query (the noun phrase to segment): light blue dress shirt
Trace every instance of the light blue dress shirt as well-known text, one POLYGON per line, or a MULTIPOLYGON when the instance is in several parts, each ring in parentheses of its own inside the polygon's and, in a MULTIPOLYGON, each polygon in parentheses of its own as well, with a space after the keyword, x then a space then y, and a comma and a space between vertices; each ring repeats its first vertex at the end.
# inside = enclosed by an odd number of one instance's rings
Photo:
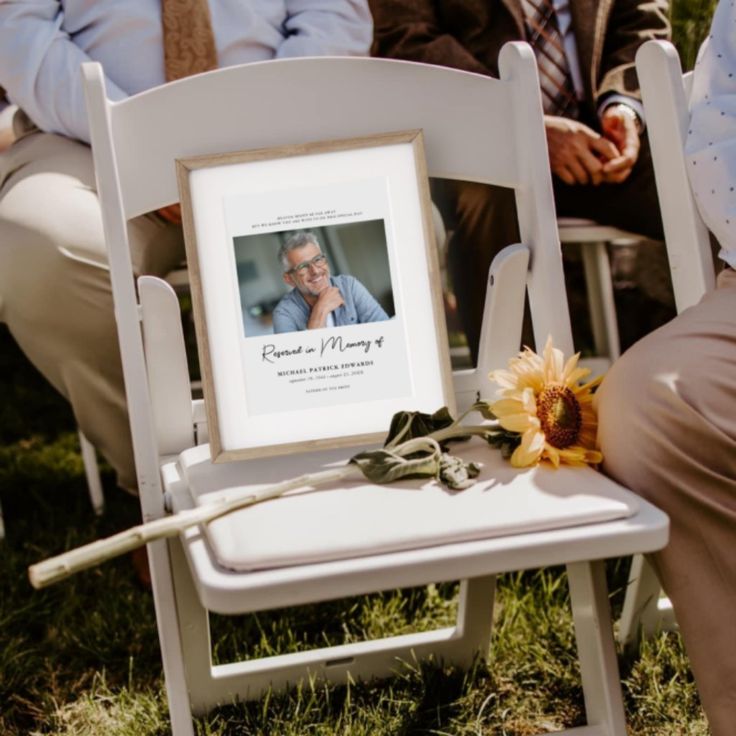
MULTIPOLYGON (((8 100, 19 105, 42 130, 61 133, 87 142, 89 138, 79 67, 85 60, 101 61, 106 74, 108 95, 116 100, 165 83, 160 0, 0 0, 0 85, 6 89, 8 100)), ((372 20, 365 0, 209 0, 219 64, 223 66, 287 57, 367 54, 372 38, 372 20)))
MULTIPOLYGON (((331 312, 333 319, 332 325, 328 323, 324 326, 347 326, 389 320, 388 315, 359 280, 349 275, 338 275, 330 279, 332 285, 339 289, 343 298, 343 304, 331 312)), ((305 330, 311 313, 311 308, 298 290, 294 288, 281 299, 273 311, 273 323, 274 333, 292 332, 305 330)))

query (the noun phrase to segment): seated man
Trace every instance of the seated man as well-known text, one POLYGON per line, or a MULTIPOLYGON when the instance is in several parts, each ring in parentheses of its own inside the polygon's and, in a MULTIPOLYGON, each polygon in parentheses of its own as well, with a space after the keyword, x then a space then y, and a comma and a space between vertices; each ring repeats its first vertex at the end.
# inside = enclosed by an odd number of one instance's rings
POLYGON ((668 547, 651 557, 660 580, 672 602, 713 736, 731 736, 736 729, 736 639, 732 615, 736 607, 736 269, 736 41, 736 8, 731 0, 720 0, 710 35, 702 48, 694 74, 690 128, 687 141, 688 169, 695 198, 704 220, 722 246, 720 256, 725 263, 715 289, 668 324, 640 341, 613 366, 598 392, 599 436, 606 472, 668 512, 672 524, 668 547))
MULTIPOLYGON (((577 0, 549 3, 525 0, 369 0, 375 23, 374 55, 445 66, 498 78, 498 57, 506 42, 525 40, 531 44, 538 60, 546 136, 558 216, 589 218, 661 241, 662 229, 634 63, 637 48, 648 39, 669 37, 666 0, 611 0, 602 4, 577 0)), ((474 359, 478 347, 489 265, 503 246, 520 241, 514 195, 511 189, 466 182, 447 182, 433 187, 433 194, 453 235, 448 248, 448 265, 461 321, 474 359)), ((663 247, 639 248, 637 275, 638 287, 651 301, 666 302, 670 295, 663 247)), ((648 315, 639 310, 638 319, 645 329, 648 315)))
MULTIPOLYGON (((290 57, 329 55, 365 55, 370 44, 372 25, 366 0, 255 0, 239 3, 218 0, 183 2, 128 0, 117 2, 74 2, 67 0, 0 2, 0 84, 9 100, 20 108, 14 119, 15 141, 0 157, 0 316, 25 354, 62 395, 70 401, 79 427, 116 470, 120 486, 134 490, 137 486, 99 201, 97 196, 80 70, 81 62, 94 60, 103 64, 108 95, 117 100, 178 78, 218 67, 290 57)), ((134 273, 164 275, 182 260, 184 252, 178 209, 169 207, 134 218, 128 227, 134 273)))
POLYGON ((389 320, 388 315, 363 285, 354 277, 347 275, 331 276, 327 259, 314 235, 307 232, 300 232, 291 236, 279 249, 278 257, 283 270, 284 283, 294 288, 280 300, 273 312, 274 333, 280 333, 389 320))

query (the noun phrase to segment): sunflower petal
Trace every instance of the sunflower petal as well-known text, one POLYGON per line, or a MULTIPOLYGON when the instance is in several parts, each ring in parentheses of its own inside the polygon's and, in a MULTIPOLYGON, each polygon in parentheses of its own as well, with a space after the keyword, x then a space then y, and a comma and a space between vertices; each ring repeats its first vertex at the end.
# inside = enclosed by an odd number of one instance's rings
POLYGON ((531 428, 538 428, 539 423, 536 417, 531 417, 528 413, 522 412, 517 414, 512 414, 498 417, 499 424, 506 430, 514 432, 525 432, 531 428))
POLYGON ((587 383, 583 385, 576 388, 575 391, 577 393, 589 393, 601 383, 604 377, 605 376, 598 376, 587 383))
POLYGON ((525 403, 522 398, 503 398, 492 403, 491 407, 491 411, 495 417, 499 419, 503 416, 522 413, 525 409, 525 403))
POLYGON ((525 388, 520 398, 524 410, 531 415, 536 416, 537 414, 537 404, 535 391, 531 388, 525 388))
POLYGON ((579 382, 588 376, 591 372, 589 368, 577 367, 565 376, 563 383, 575 391, 580 389, 579 382))
POLYGON ((516 449, 511 457, 511 465, 518 468, 529 467, 538 463, 544 448, 544 434, 536 430, 530 428, 522 437, 521 443, 516 449))
POLYGON ((562 352, 553 346, 551 335, 547 340, 543 353, 544 369, 544 378, 547 383, 559 382, 561 378, 564 364, 564 357, 562 352))
POLYGON ((563 463, 576 466, 583 466, 587 464, 599 464, 603 458, 602 453, 596 450, 575 445, 560 451, 560 458, 563 463))
POLYGON ((552 463, 555 468, 558 468, 560 464, 561 451, 556 448, 547 442, 545 442, 544 449, 543 458, 548 460, 552 463))
POLYGON ((565 364, 563 370, 562 369, 561 381, 567 385, 569 385, 570 378, 575 371, 588 371, 583 375, 587 375, 590 371, 590 369, 582 368, 578 368, 577 364, 580 356, 579 352, 570 357, 565 364))
POLYGON ((498 370, 490 371, 489 375, 489 379, 497 384, 500 388, 512 388, 514 389, 518 387, 518 379, 516 375, 510 371, 503 370, 498 370))

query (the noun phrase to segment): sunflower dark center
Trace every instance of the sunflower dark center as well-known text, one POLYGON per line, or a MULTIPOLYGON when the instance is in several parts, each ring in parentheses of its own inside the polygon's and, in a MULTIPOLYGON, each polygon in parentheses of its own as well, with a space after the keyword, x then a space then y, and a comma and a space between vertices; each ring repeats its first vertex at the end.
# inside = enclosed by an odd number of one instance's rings
POLYGON ((536 404, 538 417, 547 442, 558 449, 563 449, 577 442, 582 423, 581 408, 576 396, 569 387, 554 385, 546 387, 538 394, 536 404))

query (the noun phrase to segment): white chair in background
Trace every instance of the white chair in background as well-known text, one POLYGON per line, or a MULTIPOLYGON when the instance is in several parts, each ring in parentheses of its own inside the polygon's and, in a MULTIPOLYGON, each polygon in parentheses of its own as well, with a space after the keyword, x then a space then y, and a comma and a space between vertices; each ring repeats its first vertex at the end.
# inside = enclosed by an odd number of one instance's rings
POLYGON ((92 444, 79 429, 78 434, 80 446, 80 452, 82 457, 87 485, 91 503, 94 513, 99 516, 104 512, 104 494, 102 486, 97 458, 96 450, 92 444))
MULTIPOLYGON (((511 44, 502 51, 499 80, 437 67, 379 59, 297 59, 246 65, 188 78, 116 103, 107 100, 101 66, 87 63, 83 70, 124 367, 143 516, 147 521, 198 503, 206 494, 295 476, 352 454, 344 450, 213 465, 207 444, 202 401, 192 403, 176 299, 170 286, 151 276, 138 280, 139 300, 130 267, 127 220, 178 200, 174 160, 190 156, 424 128, 428 175, 498 184, 517 188, 522 245, 507 247, 491 267, 478 368, 454 374, 458 405, 465 406, 491 391, 486 372, 504 365, 519 346, 525 287, 528 291, 537 342, 543 345, 548 334, 568 354, 572 348, 534 57, 526 44, 511 44)), ((418 494, 404 483, 385 494, 379 486, 357 484, 340 490, 356 494, 358 506, 339 520, 343 532, 367 513, 390 525, 395 496, 412 505, 409 515, 439 525, 437 538, 414 540, 411 523, 394 527, 388 548, 363 549, 358 556, 304 564, 294 549, 300 545, 330 545, 330 530, 316 518, 300 514, 298 531, 278 541, 288 559, 278 568, 236 573, 222 565, 215 551, 224 538, 247 540, 255 533, 247 510, 206 529, 193 528, 173 541, 149 544, 154 596, 173 733, 193 735, 191 716, 237 698, 252 698, 311 676, 337 682, 390 675, 399 660, 430 655, 466 666, 476 653, 488 654, 496 573, 554 564, 567 564, 588 726, 563 732, 574 736, 624 736, 626 729, 604 575, 603 558, 659 549, 667 540, 666 515, 590 469, 516 471, 485 445, 473 443, 463 450, 486 463, 478 486, 452 498, 467 509, 451 522, 433 508, 431 488, 418 494), (236 614, 462 578, 457 626, 447 629, 214 666, 212 660, 208 613, 236 614), (469 536, 469 522, 481 518, 484 526, 469 536)), ((266 528, 278 529, 297 499, 288 498, 257 507, 266 528)))
MULTIPOLYGON (((650 41, 642 46, 637 54, 636 63, 647 119, 652 157, 665 234, 665 240, 678 313, 698 302, 704 294, 715 287, 715 272, 708 231, 698 212, 688 180, 684 150, 690 118, 689 103, 692 73, 683 75, 677 51, 670 42, 650 41)), ((660 629, 674 628, 675 622, 671 601, 661 595, 661 587, 653 570, 641 555, 633 561, 619 629, 619 641, 626 646, 636 644, 640 635, 648 636, 660 629)))
POLYGON ((585 365, 591 369, 595 375, 604 373, 620 355, 621 351, 619 332, 614 297, 613 282, 607 244, 618 242, 635 243, 644 240, 643 236, 628 232, 612 226, 602 225, 592 220, 580 218, 562 217, 557 220, 560 240, 563 247, 567 244, 581 244, 581 256, 584 270, 593 337, 596 355, 585 360, 585 365))

